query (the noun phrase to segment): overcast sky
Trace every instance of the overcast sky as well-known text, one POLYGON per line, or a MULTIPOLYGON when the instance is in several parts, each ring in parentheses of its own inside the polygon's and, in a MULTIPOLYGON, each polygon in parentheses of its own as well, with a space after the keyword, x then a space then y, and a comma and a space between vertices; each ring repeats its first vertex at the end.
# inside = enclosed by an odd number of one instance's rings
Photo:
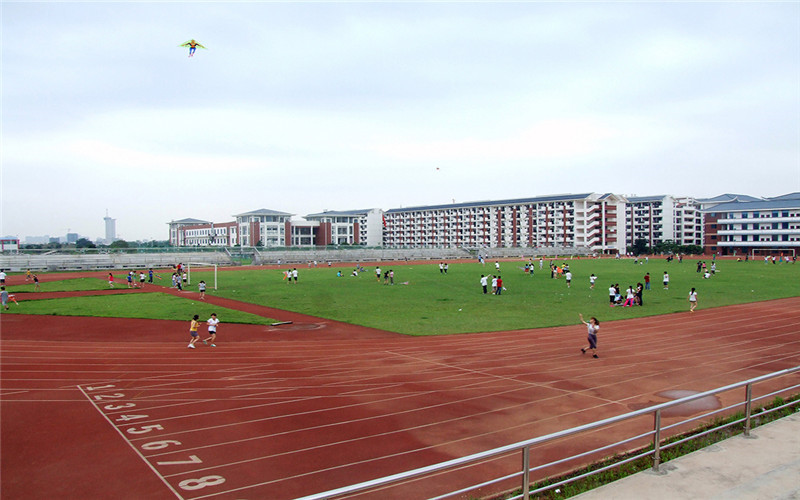
POLYGON ((117 220, 117 235, 126 239, 168 239, 167 222, 189 217, 221 222, 259 207, 302 215, 328 210, 383 208, 585 192, 709 197, 728 192, 770 197, 800 190, 800 3, 474 2, 178 3, 2 2, 2 235, 65 235, 68 229, 93 239, 103 236, 105 212, 117 220), (178 45, 192 38, 207 46, 192 58, 178 45))

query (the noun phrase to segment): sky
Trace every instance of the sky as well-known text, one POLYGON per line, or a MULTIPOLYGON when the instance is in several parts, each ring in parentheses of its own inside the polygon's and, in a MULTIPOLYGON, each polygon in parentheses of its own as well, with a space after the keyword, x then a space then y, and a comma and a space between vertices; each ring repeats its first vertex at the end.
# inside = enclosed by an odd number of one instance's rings
POLYGON ((76 232, 91 239, 103 236, 105 211, 116 220, 117 236, 129 240, 168 240, 168 222, 186 217, 225 223, 240 213, 265 208, 302 216, 327 210, 390 208, 585 192, 710 197, 727 192, 770 197, 800 190, 800 2, 17 2, 1 1, 2 55, 0 235, 19 237, 76 232), (191 38, 206 46, 192 57, 179 45, 191 38))

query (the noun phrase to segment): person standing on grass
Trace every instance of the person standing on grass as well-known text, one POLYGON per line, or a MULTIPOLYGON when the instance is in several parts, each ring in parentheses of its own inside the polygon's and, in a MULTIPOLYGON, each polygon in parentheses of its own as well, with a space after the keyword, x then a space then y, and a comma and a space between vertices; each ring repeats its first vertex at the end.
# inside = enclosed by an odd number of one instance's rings
POLYGON ((697 306, 697 293, 695 289, 696 288, 691 288, 691 290, 689 294, 688 299, 690 306, 690 312, 694 312, 697 306))
POLYGON ((663 286, 665 290, 668 290, 669 288, 669 281, 670 279, 668 274, 667 271, 664 271, 663 280, 663 286))
POLYGON ((39 280, 37 274, 33 274, 34 287, 34 291, 41 291, 39 280))
POLYGON ((599 330, 599 321, 594 317, 590 318, 589 322, 584 321, 582 314, 579 314, 580 320, 583 323, 587 326, 588 336, 588 347, 582 348, 581 351, 584 355, 586 353, 587 349, 592 351, 594 358, 598 358, 597 351, 597 334, 599 330))
POLYGON ((635 293, 632 286, 630 284, 626 291, 626 299, 623 306, 626 307, 633 307, 635 303, 635 293))
POLYGON ((0 286, 0 302, 5 310, 9 309, 8 305, 9 295, 4 286, 0 286))
POLYGON ((201 300, 205 300, 205 298, 206 284, 204 280, 201 280, 198 284, 199 291, 200 295, 199 299, 201 300))
POLYGON ((208 341, 212 342, 210 343, 211 347, 216 347, 215 343, 217 327, 220 321, 217 318, 216 314, 212 313, 210 318, 207 321, 209 337, 203 340, 204 344, 208 345, 208 341))
POLYGON ((139 274, 140 288, 143 288, 145 283, 146 277, 144 271, 140 271, 139 274))
POLYGON ((650 274, 648 271, 644 277, 645 285, 646 286, 644 286, 646 290, 650 290, 650 274))
POLYGON ((152 268, 149 268, 148 273, 148 282, 152 284, 153 282, 154 272, 152 268))
POLYGON ((595 282, 597 278, 593 273, 592 273, 590 277, 590 289, 592 289, 592 291, 595 287, 595 282))
POLYGON ((566 284, 568 288, 572 288, 571 287, 572 274, 568 269, 565 274, 566 284))
POLYGON ((377 266, 375 270, 377 281, 380 282, 381 274, 381 270, 379 266, 377 266))
POLYGON ((615 306, 615 300, 617 292, 615 287, 614 284, 611 284, 608 290, 609 292, 609 298, 610 306, 613 307, 615 306))
POLYGON ((197 341, 199 337, 198 334, 199 321, 198 323, 199 315, 195 314, 192 319, 190 325, 190 334, 191 338, 189 343, 187 347, 194 349, 195 347, 194 345, 197 341))
POLYGON ((109 273, 108 276, 108 283, 110 288, 114 288, 114 278, 112 273, 109 273))
POLYGON ((497 295, 501 295, 503 290, 503 283, 502 279, 500 275, 497 276, 496 289, 496 293, 497 295))
POLYGON ((482 274, 480 279, 480 283, 482 287, 483 293, 483 294, 487 294, 488 290, 487 291, 488 285, 488 278, 484 275, 482 274))

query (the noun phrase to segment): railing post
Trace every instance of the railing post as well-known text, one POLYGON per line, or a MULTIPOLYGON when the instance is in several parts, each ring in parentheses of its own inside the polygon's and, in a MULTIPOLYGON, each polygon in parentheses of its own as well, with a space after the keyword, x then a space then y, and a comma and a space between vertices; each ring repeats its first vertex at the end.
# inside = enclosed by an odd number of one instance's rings
POLYGON ((752 383, 748 383, 746 386, 746 391, 745 414, 745 422, 744 437, 750 437, 751 421, 752 399, 752 383))
POLYGON ((523 449, 523 463, 522 486, 522 492, 524 500, 529 500, 530 496, 529 494, 530 486, 530 446, 525 446, 523 449))
POLYGON ((654 422, 654 435, 653 442, 654 446, 653 467, 654 471, 658 472, 661 459, 660 458, 660 443, 661 421, 661 410, 659 409, 655 411, 654 422))

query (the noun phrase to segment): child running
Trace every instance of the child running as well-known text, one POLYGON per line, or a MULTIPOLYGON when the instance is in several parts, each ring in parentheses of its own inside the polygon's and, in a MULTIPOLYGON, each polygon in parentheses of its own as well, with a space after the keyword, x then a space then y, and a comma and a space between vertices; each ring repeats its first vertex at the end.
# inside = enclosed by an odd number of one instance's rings
POLYGON ((198 330, 199 324, 198 320, 200 315, 194 315, 191 321, 190 326, 190 331, 191 339, 187 347, 194 349, 195 347, 194 345, 197 341, 199 337, 198 334, 198 330))
POLYGON ((582 314, 579 314, 580 320, 583 323, 587 326, 588 334, 588 347, 582 348, 581 351, 584 355, 588 349, 592 350, 593 358, 598 358, 597 351, 597 333, 599 329, 599 321, 594 317, 590 318, 589 322, 584 321, 582 314))
POLYGON ((209 337, 203 340, 204 344, 208 345, 208 341, 212 342, 210 343, 211 347, 216 347, 215 343, 217 327, 220 321, 217 318, 216 314, 212 313, 210 318, 207 321, 209 337))

